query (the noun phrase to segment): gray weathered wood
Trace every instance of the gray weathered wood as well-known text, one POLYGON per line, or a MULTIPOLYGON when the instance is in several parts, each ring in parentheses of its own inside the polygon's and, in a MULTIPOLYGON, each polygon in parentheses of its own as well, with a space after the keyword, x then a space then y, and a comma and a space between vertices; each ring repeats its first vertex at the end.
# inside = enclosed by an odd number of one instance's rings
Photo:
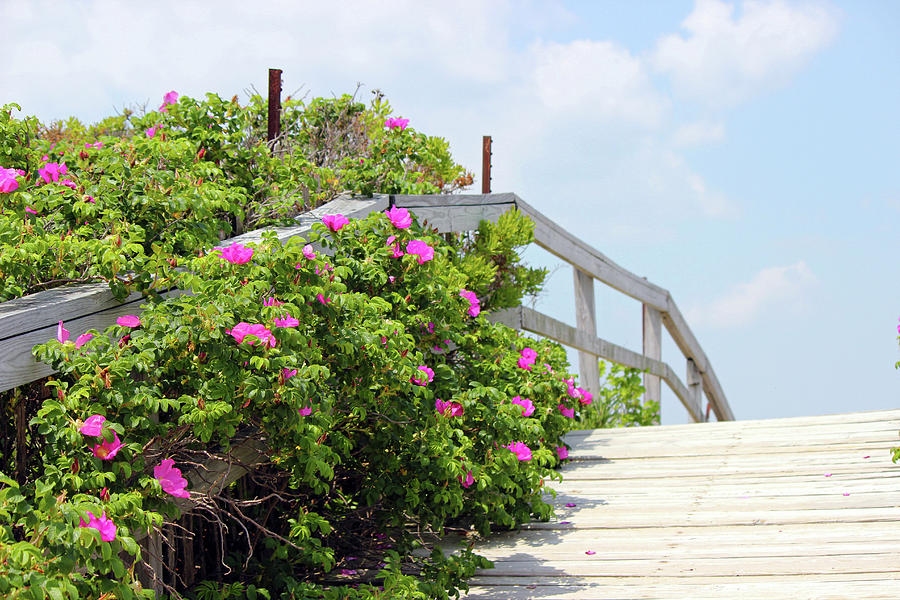
MULTIPOLYGON (((594 290, 594 280, 591 276, 577 268, 573 267, 575 308, 577 328, 590 336, 597 336, 594 290)), ((582 385, 593 394, 598 394, 600 389, 599 378, 599 359, 597 355, 581 350, 579 354, 579 370, 582 385)))
MULTIPOLYGON (((698 406, 702 406, 702 377, 694 362, 691 358, 686 358, 686 380, 688 392, 692 402, 698 406)), ((703 420, 706 421, 706 414, 704 413, 703 420)))
POLYGON ((419 223, 443 233, 448 232, 463 232, 477 230, 482 220, 494 222, 504 213, 516 207, 512 203, 507 204, 470 205, 450 206, 429 206, 415 207, 411 209, 417 217, 419 223))
MULTIPOLYGON (((662 329, 661 322, 661 312, 653 307, 643 303, 642 308, 643 334, 643 354, 649 358, 656 360, 661 360, 662 329)), ((660 403, 661 399, 660 377, 646 372, 643 376, 645 392, 644 397, 646 401, 660 403)))
POLYGON ((419 214, 417 209, 424 207, 475 206, 493 205, 516 205, 520 200, 516 194, 510 193, 494 193, 490 194, 466 194, 408 195, 391 195, 390 198, 394 206, 407 208, 419 214))
POLYGON ((571 461, 562 468, 563 481, 551 485, 559 494, 545 497, 555 507, 556 519, 476 541, 474 551, 493 561, 496 568, 478 572, 466 597, 470 600, 501 598, 646 599, 675 598, 787 600, 798 598, 896 599, 900 570, 900 510, 895 499, 900 495, 900 474, 884 448, 900 427, 900 410, 750 422, 723 422, 567 433, 571 461), (722 441, 709 452, 660 459, 657 451, 666 445, 703 442, 709 439, 722 441), (842 424, 871 441, 850 447, 817 443, 823 434, 839 443, 842 424), (794 452, 789 444, 776 449, 760 441, 772 439, 790 440, 799 450, 794 452))
MULTIPOLYGON (((0 346, 0 391, 4 391, 50 375, 55 371, 49 366, 34 359, 32 352, 34 346, 56 338, 58 320, 51 324, 6 338, 0 346)), ((118 317, 131 314, 140 314, 144 300, 139 294, 133 294, 130 301, 123 303, 99 303, 113 306, 104 310, 89 312, 84 316, 65 321, 65 327, 70 333, 70 341, 74 341, 80 335, 91 329, 102 330, 114 324, 118 317)), ((92 299, 97 300, 107 296, 113 299, 107 287, 102 294, 92 290, 92 299)), ((83 295, 72 301, 77 305, 84 306, 85 296, 83 295)), ((30 322, 28 313, 19 313, 18 318, 26 319, 23 323, 30 322)), ((162 294, 166 297, 182 293, 176 291, 162 294)), ((55 315, 60 314, 51 308, 45 310, 55 315)), ((46 319, 35 318, 36 322, 46 322, 46 319)), ((4 304, 18 302, 18 300, 11 300, 4 304)))

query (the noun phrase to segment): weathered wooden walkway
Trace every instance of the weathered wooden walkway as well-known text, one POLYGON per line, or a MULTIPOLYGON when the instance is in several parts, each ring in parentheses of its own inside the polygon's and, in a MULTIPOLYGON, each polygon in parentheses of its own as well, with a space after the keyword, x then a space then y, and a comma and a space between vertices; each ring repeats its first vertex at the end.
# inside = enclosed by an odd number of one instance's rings
POLYGON ((558 521, 532 524, 524 530, 495 535, 474 549, 495 562, 495 569, 483 571, 473 580, 468 599, 649 599, 713 599, 900 598, 900 466, 891 463, 889 448, 899 444, 900 410, 818 417, 697 424, 634 429, 576 431, 568 435, 573 460, 563 468, 564 482, 555 484, 558 521))

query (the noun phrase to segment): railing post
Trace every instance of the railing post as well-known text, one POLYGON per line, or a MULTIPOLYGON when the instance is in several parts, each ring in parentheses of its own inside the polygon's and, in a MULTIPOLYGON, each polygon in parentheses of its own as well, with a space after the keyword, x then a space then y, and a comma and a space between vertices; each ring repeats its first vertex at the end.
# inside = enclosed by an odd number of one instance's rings
MULTIPOLYGON (((698 414, 702 414, 702 376, 694 361, 690 358, 686 358, 686 382, 690 401, 699 410, 698 414)), ((707 412, 703 421, 708 421, 708 410, 707 412)))
POLYGON ((492 146, 492 138, 488 135, 483 136, 482 155, 482 194, 491 194, 491 180, 492 146))
MULTIPOLYGON (((573 266, 574 276, 575 305, 576 311, 576 328, 586 333, 593 339, 597 336, 595 311, 594 288, 594 280, 592 276, 573 266)), ((597 394, 600 388, 599 379, 599 357, 579 350, 579 369, 581 385, 593 394, 597 394)))
POLYGON ((267 139, 270 143, 280 136, 281 99, 282 83, 282 69, 269 69, 268 74, 268 106, 267 139))
MULTIPOLYGON (((643 355, 654 360, 661 360, 661 333, 662 323, 660 311, 643 303, 643 355)), ((645 391, 645 401, 654 401, 658 403, 661 401, 661 382, 660 377, 646 373, 643 376, 645 391)))

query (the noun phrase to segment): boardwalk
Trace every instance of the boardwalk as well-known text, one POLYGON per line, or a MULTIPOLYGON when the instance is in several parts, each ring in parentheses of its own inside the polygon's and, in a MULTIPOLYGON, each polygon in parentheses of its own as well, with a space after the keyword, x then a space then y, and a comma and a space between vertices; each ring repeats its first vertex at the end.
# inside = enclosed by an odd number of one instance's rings
POLYGON ((495 568, 477 575, 467 599, 635 599, 639 598, 710 599, 900 598, 900 466, 891 462, 888 448, 900 444, 900 410, 818 417, 668 426, 641 429, 578 431, 568 435, 573 461, 563 469, 565 482, 556 484, 558 522, 534 524, 522 531, 497 534, 475 549, 495 562, 495 568))

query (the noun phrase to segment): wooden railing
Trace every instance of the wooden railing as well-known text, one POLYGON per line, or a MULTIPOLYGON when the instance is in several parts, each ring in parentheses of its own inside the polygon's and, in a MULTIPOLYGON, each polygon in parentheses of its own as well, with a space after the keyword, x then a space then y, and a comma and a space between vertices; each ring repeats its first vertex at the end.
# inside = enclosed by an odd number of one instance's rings
POLYGON ((594 248, 567 231, 512 193, 478 195, 390 196, 391 204, 408 209, 440 231, 464 231, 476 229, 481 219, 494 220, 507 211, 515 208, 533 220, 535 243, 573 266, 577 328, 522 306, 492 317, 518 329, 532 332, 578 350, 582 386, 595 393, 599 386, 598 358, 647 371, 644 378, 647 399, 660 401, 660 380, 665 381, 695 422, 707 420, 701 401, 703 392, 718 420, 733 420, 734 416, 711 364, 668 291, 624 269, 594 248), (638 353, 597 337, 593 283, 595 279, 641 302, 643 306, 643 353, 638 353), (684 356, 687 386, 680 380, 673 369, 661 359, 661 330, 663 323, 684 356))

